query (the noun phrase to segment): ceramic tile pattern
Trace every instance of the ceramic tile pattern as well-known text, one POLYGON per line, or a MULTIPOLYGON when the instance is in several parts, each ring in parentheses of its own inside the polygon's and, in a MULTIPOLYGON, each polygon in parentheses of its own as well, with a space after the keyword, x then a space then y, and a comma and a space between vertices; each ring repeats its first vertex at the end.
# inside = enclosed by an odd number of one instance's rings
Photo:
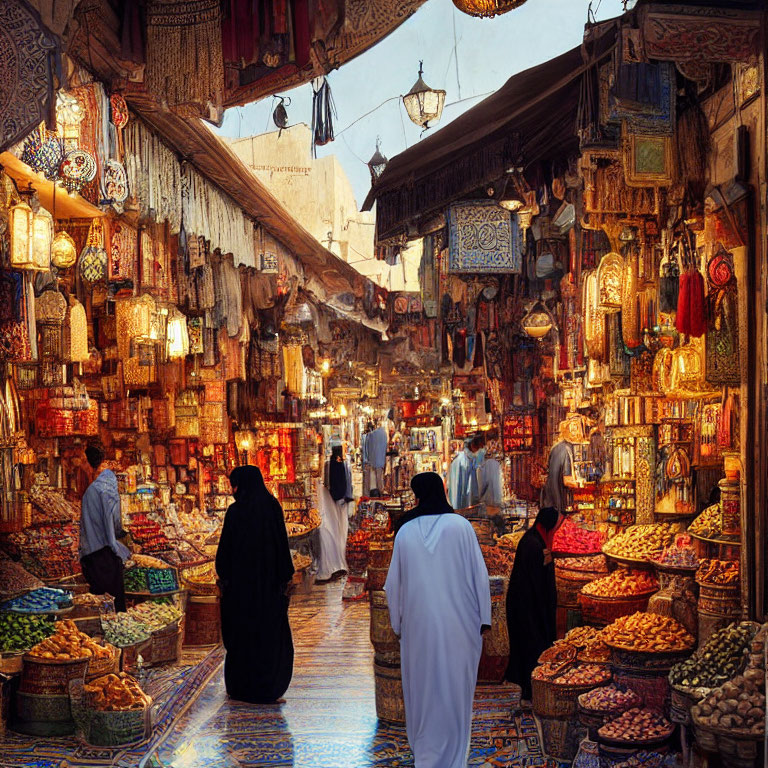
MULTIPOLYGON (((258 706, 229 701, 223 683, 222 650, 187 653, 181 665, 150 671, 146 683, 157 705, 153 735, 148 742, 127 749, 97 749, 78 743, 75 738, 39 739, 8 733, 0 737, 0 768, 80 768, 86 766, 115 766, 122 768, 249 768, 257 766, 273 768, 414 768, 404 729, 377 723, 374 698, 373 651, 369 641, 369 613, 367 601, 341 602, 342 583, 317 586, 310 593, 294 597, 291 614, 296 656, 293 680, 283 706, 258 706)), ((479 686, 476 697, 470 760, 470 768, 553 768, 542 755, 537 725, 531 716, 513 717, 511 713, 516 691, 512 686, 479 686)))
MULTIPOLYGON (((373 651, 369 641, 369 615, 367 602, 341 603, 341 584, 317 585, 310 594, 294 598, 291 615, 296 655, 294 677, 283 706, 257 706, 228 701, 221 675, 217 675, 152 756, 150 765, 166 768, 191 768, 214 764, 223 768, 266 766, 304 768, 412 768, 413 762, 404 729, 378 724, 374 702, 373 651)), ((532 717, 512 718, 511 713, 515 690, 512 686, 480 686, 476 698, 470 766, 492 768, 545 766, 536 725, 532 717)))

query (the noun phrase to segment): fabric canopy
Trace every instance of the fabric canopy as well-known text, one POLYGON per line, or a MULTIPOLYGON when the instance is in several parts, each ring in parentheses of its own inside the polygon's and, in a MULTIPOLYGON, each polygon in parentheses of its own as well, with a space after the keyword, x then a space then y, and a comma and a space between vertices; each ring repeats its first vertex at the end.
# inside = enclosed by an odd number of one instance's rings
POLYGON ((487 183, 500 179, 507 168, 521 161, 527 166, 543 157, 554 158, 577 148, 576 121, 581 75, 612 48, 616 40, 617 24, 615 20, 595 28, 592 42, 571 50, 551 60, 512 76, 501 89, 432 135, 390 160, 382 176, 366 198, 362 210, 368 210, 377 202, 378 237, 382 240, 404 231, 409 220, 417 215, 426 216, 487 183))

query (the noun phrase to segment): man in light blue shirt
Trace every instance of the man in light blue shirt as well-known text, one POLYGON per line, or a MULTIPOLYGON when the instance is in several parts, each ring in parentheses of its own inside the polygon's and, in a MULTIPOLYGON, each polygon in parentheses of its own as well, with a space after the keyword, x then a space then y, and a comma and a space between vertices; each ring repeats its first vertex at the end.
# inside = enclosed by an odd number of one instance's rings
POLYGON ((124 562, 129 556, 129 550, 117 539, 125 535, 122 526, 117 478, 113 472, 106 468, 99 472, 106 456, 102 445, 90 444, 84 449, 87 460, 94 472, 95 478, 87 488, 82 500, 79 549, 82 571, 92 594, 108 594, 115 598, 115 611, 126 611, 123 576, 124 562))
POLYGON ((477 436, 466 441, 464 449, 453 460, 450 467, 448 487, 451 506, 455 509, 464 509, 479 503, 479 495, 477 471, 477 453, 484 445, 486 440, 481 436, 477 436))
POLYGON ((384 426, 380 426, 368 435, 366 442, 366 450, 368 462, 374 473, 375 477, 372 487, 378 489, 381 496, 384 491, 384 470, 386 463, 386 457, 389 440, 388 433, 384 426))

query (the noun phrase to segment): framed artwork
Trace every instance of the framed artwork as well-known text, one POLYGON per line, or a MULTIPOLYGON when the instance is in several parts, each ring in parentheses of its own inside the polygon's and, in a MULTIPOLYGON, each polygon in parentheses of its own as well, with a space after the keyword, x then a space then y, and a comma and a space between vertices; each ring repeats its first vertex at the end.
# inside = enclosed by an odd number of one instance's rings
POLYGON ((657 136, 634 134, 624 132, 624 155, 623 160, 626 185, 633 187, 649 187, 670 186, 673 181, 673 136, 657 136))

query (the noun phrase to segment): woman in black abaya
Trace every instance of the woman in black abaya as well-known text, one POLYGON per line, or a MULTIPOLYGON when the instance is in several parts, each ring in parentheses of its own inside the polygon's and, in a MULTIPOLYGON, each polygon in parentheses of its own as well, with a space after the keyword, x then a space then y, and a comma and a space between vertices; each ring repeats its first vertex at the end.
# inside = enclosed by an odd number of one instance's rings
POLYGON ((533 527, 524 534, 517 547, 506 598, 506 609, 510 650, 506 679, 521 686, 523 700, 531 700, 531 675, 542 652, 553 644, 556 637, 556 588, 554 564, 551 552, 553 538, 561 518, 559 512, 550 506, 540 509, 533 527))
POLYGON ((252 466, 237 467, 230 476, 235 502, 227 509, 216 557, 216 569, 220 580, 222 632, 223 642, 226 649, 225 680, 228 695, 233 699, 253 703, 270 703, 279 700, 288 688, 292 675, 294 651, 288 616, 288 587, 294 571, 282 510, 278 502, 267 490, 260 469, 252 466))

